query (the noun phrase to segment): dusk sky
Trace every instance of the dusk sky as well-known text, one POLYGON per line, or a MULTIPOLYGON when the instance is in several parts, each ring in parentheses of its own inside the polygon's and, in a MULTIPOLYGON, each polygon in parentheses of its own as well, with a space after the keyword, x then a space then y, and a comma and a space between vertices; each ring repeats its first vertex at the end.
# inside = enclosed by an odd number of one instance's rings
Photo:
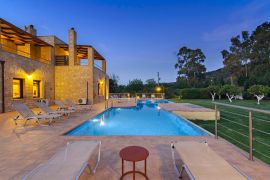
POLYGON ((178 49, 183 46, 187 46, 191 48, 201 48, 206 56, 206 60, 205 64, 208 71, 214 70, 223 66, 220 51, 228 47, 230 42, 230 38, 238 34, 243 30, 254 30, 255 27, 266 21, 270 21, 270 0, 257 0, 253 1, 249 0, 180 0, 111 0, 67 1, 7 0, 0 0, 0 17, 21 28, 32 23, 38 31, 38 35, 55 35, 67 43, 67 35, 69 27, 74 27, 78 34, 78 44, 86 44, 93 45, 107 60, 107 70, 109 75, 114 74, 119 75, 121 84, 125 84, 130 80, 137 78, 144 80, 151 78, 156 78, 157 72, 160 72, 161 82, 170 82, 175 81, 177 75, 174 66, 178 49))

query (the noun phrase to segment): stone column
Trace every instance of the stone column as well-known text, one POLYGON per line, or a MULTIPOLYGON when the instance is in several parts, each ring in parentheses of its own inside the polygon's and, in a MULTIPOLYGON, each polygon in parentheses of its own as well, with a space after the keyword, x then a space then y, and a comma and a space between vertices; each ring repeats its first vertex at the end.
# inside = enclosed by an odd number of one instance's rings
POLYGON ((1 26, 0 29, 0 48, 2 48, 1 37, 2 32, 1 31, 1 26))
POLYGON ((93 104, 94 102, 94 52, 93 48, 89 47, 88 48, 88 63, 90 74, 89 72, 90 76, 88 79, 88 103, 89 103, 93 104))
POLYGON ((76 32, 74 28, 71 28, 69 31, 68 43, 69 57, 69 66, 74 66, 77 60, 77 50, 76 46, 77 42, 76 32))
POLYGON ((104 81, 105 84, 104 89, 104 96, 105 100, 104 98, 105 102, 107 98, 107 86, 108 88, 106 73, 106 60, 102 60, 102 69, 104 81))
POLYGON ((106 75, 106 60, 102 60, 102 70, 106 75))

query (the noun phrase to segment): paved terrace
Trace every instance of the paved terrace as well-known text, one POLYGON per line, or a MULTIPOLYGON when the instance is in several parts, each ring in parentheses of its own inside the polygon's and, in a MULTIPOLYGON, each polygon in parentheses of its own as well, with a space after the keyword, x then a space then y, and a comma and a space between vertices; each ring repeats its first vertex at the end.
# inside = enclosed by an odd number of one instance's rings
MULTIPOLYGON (((62 134, 81 123, 96 115, 96 114, 105 109, 103 104, 94 105, 94 110, 90 112, 78 113, 73 113, 69 118, 60 120, 51 127, 29 127, 25 129, 15 129, 14 123, 11 119, 16 113, 12 112, 10 113, 0 114, 0 179, 20 179, 25 174, 41 163, 47 160, 61 148, 64 147, 67 141, 76 140, 102 140, 101 160, 98 168, 96 174, 92 176, 84 175, 82 179, 104 180, 107 179, 119 179, 121 172, 121 161, 119 157, 119 152, 121 148, 130 145, 140 145, 146 147, 150 153, 147 166, 149 178, 155 180, 163 179, 170 180, 177 179, 171 156, 170 147, 170 141, 208 141, 209 146, 231 164, 236 166, 254 179, 269 179, 270 175, 270 167, 258 161, 249 161, 243 153, 239 149, 222 139, 217 140, 212 137, 124 137, 72 137, 62 136, 62 134)), ((138 170, 143 168, 142 164, 137 164, 138 170)), ((137 175, 137 179, 144 179, 137 175)), ((131 168, 130 165, 125 167, 131 168)))
MULTIPOLYGON (((158 104, 161 108, 174 113, 181 116, 185 117, 186 119, 195 120, 199 119, 202 120, 215 120, 215 110, 192 104, 188 103, 169 103, 165 104, 158 104)), ((219 111, 218 113, 218 119, 219 117, 219 111)))

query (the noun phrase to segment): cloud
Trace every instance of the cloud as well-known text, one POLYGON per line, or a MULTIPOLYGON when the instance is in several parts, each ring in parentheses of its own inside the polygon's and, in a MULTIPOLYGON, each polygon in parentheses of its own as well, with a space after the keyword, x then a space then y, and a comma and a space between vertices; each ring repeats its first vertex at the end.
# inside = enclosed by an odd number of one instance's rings
POLYGON ((239 9, 233 11, 229 14, 227 19, 223 20, 223 23, 215 28, 208 32, 204 32, 202 35, 202 40, 206 42, 215 42, 227 40, 226 41, 232 37, 238 34, 240 34, 241 31, 246 30, 251 30, 264 21, 266 17, 270 15, 269 8, 268 9, 266 8, 270 5, 270 1, 261 1, 255 0, 239 9))

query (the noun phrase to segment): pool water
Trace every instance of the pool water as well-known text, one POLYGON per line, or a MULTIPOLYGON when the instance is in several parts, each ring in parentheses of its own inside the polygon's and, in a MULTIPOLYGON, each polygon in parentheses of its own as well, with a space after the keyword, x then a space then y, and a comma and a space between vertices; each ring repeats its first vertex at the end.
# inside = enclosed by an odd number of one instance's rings
POLYGON ((172 103, 168 101, 148 101, 138 101, 137 105, 136 107, 120 108, 111 108, 105 111, 98 115, 94 118, 89 120, 76 128, 68 132, 66 135, 79 136, 125 136, 123 135, 132 136, 204 136, 208 135, 208 133, 194 125, 190 122, 174 114, 161 109, 158 107, 157 103, 172 103))

